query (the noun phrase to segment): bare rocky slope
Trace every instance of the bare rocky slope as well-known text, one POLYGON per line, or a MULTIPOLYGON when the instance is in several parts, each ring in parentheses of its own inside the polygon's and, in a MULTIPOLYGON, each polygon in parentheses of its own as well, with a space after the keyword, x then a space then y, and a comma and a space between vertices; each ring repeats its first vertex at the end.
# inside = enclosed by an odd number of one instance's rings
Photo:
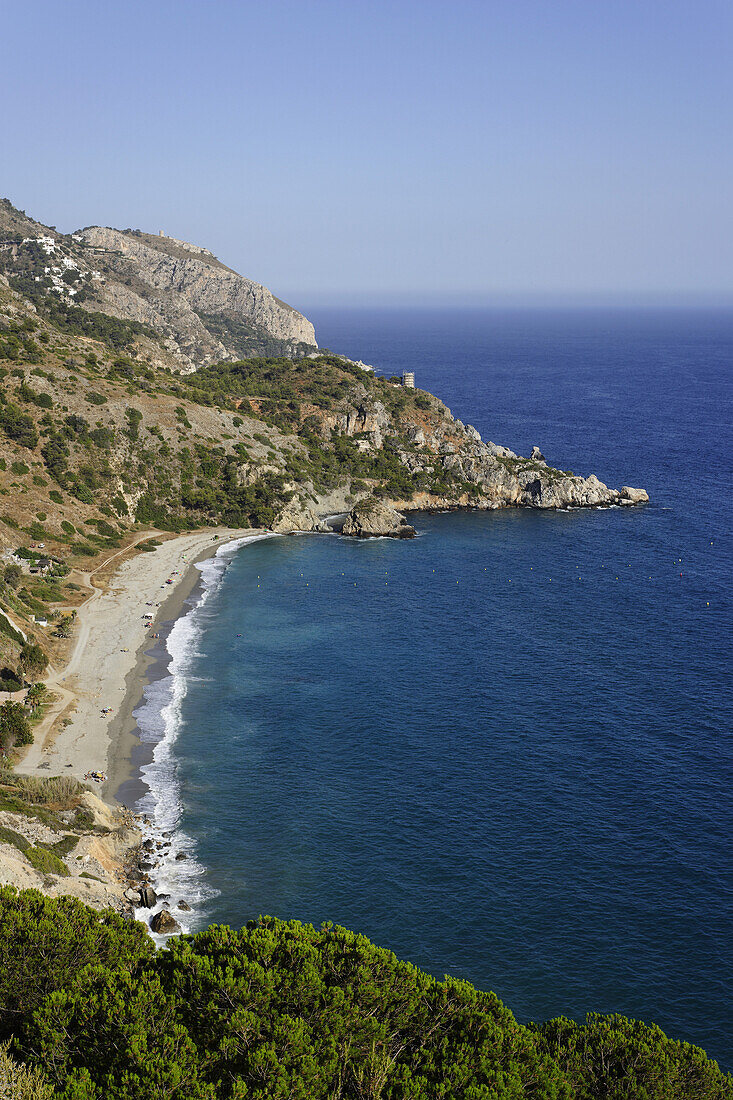
POLYGON ((161 333, 167 347, 188 370, 216 361, 239 359, 247 355, 268 352, 291 355, 317 347, 313 325, 297 311, 274 296, 268 289, 222 265, 209 250, 165 237, 91 226, 79 233, 87 260, 103 269, 107 279, 97 282, 93 304, 119 318, 145 323, 161 333))
POLYGON ((0 269, 19 282, 19 287, 38 301, 46 292, 57 296, 57 308, 80 308, 90 313, 101 313, 130 324, 138 337, 148 337, 144 351, 154 363, 184 372, 214 362, 265 354, 300 356, 317 348, 313 325, 299 312, 274 296, 266 287, 229 269, 205 248, 165 236, 93 226, 72 234, 63 234, 28 217, 6 200, 0 200, 0 269))
POLYGON ((74 780, 63 777, 34 780, 3 770, 0 774, 0 883, 23 889, 38 889, 50 897, 72 896, 96 908, 112 907, 119 912, 130 913, 138 896, 131 887, 131 876, 135 876, 142 836, 130 811, 112 809, 74 780))

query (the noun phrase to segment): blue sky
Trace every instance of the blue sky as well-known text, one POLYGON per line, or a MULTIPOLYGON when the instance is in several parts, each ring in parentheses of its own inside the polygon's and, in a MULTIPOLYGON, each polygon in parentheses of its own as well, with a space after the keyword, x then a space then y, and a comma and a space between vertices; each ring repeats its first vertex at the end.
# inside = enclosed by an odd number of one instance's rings
POLYGON ((86 0, 28 0, 3 7, 1 84, 5 109, 0 153, 0 192, 41 220, 67 231, 90 223, 158 230, 211 247, 223 260, 297 304, 311 302, 501 303, 505 301, 733 301, 733 4, 728 0, 453 0, 370 0, 305 0, 90 3, 86 0))

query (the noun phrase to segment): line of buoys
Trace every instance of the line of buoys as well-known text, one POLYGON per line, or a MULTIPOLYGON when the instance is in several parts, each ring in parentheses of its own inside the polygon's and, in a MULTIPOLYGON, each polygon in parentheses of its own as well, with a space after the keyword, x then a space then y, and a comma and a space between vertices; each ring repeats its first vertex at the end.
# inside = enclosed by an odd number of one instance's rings
MULTIPOLYGON (((675 564, 681 563, 683 559, 677 559, 675 564)), ((385 570, 384 574, 387 578, 390 572, 385 570)), ((627 563, 627 568, 632 568, 632 563, 627 563)), ((582 575, 577 576, 577 580, 583 580, 582 575)), ((601 568, 605 570, 605 563, 601 563, 601 568)), ((512 579, 508 578, 507 583, 512 584, 512 579)), ((345 573, 343 570, 340 576, 345 577, 345 573)), ((576 571, 582 567, 575 565, 576 571)), ((484 572, 488 572, 488 567, 484 567, 484 572)), ((456 579, 456 584, 460 584, 460 579, 456 579)), ((683 577, 683 572, 680 572, 678 576, 683 577)), ((648 578, 650 581, 654 579, 651 575, 648 578)), ((614 579, 618 581, 621 577, 617 576, 614 579)), ((530 571, 533 571, 534 567, 530 565, 530 571)), ((305 573, 300 573, 300 577, 304 577, 305 573)), ((353 582, 353 586, 357 587, 357 582, 353 582)), ((435 574, 436 570, 432 568, 432 573, 435 574)), ((552 576, 547 579, 552 582, 552 576)), ((309 582, 306 582, 306 587, 309 587, 309 582)), ((705 605, 709 607, 709 600, 705 605)), ((388 586, 388 581, 385 581, 385 585, 388 586)), ((260 585, 258 582, 257 586, 259 589, 260 585)), ((260 580, 260 574, 257 579, 260 580)), ((712 540, 710 545, 713 545, 712 540)))

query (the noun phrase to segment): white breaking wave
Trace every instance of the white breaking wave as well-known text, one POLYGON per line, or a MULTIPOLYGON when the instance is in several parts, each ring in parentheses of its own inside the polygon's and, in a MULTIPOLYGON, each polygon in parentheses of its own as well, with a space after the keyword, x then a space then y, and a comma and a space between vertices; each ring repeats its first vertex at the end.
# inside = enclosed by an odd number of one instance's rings
MULTIPOLYGON (((275 535, 268 533, 244 537, 222 545, 215 556, 195 565, 201 574, 202 586, 199 600, 193 608, 175 622, 165 643, 170 657, 166 676, 145 688, 143 702, 134 713, 141 742, 153 744, 152 761, 141 768, 141 776, 149 791, 137 802, 136 809, 149 820, 141 828, 145 840, 151 840, 155 846, 150 852, 150 883, 159 899, 153 908, 137 908, 134 916, 148 925, 153 914, 164 908, 170 910, 184 933, 194 930, 200 920, 202 904, 217 893, 205 882, 205 869, 196 857, 196 841, 179 827, 184 805, 174 748, 181 726, 183 704, 192 678, 192 665, 198 655, 197 640, 200 636, 205 605, 218 587, 225 571, 235 553, 243 546, 275 535), (191 907, 189 911, 177 908, 181 900, 191 907)), ((159 942, 164 942, 165 937, 153 936, 159 942)))

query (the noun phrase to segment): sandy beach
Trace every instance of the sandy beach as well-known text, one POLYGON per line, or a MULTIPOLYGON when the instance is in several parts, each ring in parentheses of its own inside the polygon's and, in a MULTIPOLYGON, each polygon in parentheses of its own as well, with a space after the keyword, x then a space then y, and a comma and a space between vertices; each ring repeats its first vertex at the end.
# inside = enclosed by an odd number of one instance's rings
POLYGON ((130 754, 136 741, 131 713, 141 698, 145 669, 151 662, 144 654, 154 646, 159 623, 175 617, 200 577, 194 563, 214 554, 218 548, 232 540, 258 533, 251 530, 209 529, 170 539, 151 552, 138 552, 119 566, 104 589, 97 589, 78 610, 73 651, 67 665, 47 678, 47 686, 58 697, 36 731, 36 740, 17 767, 19 773, 39 775, 68 774, 82 780, 91 770, 107 774, 102 794, 112 802, 119 785, 131 776, 130 754), (153 613, 152 625, 143 616, 153 613))

